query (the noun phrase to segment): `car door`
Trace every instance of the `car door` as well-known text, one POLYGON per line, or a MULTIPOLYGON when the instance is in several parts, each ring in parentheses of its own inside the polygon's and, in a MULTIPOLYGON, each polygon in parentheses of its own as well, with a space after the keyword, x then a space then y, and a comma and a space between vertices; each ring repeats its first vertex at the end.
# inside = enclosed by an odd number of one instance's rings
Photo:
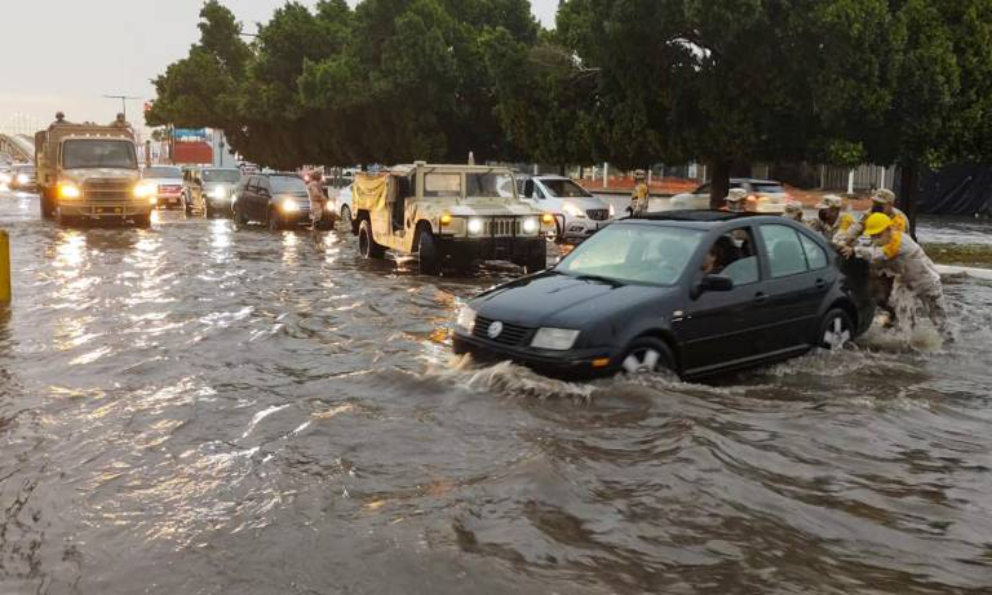
MULTIPOLYGON (((769 318, 766 281, 754 236, 754 229, 748 225, 736 225, 704 242, 701 248, 702 255, 694 261, 696 270, 700 269, 703 257, 723 237, 730 237, 738 251, 738 256, 721 274, 725 273, 735 281, 733 290, 724 292, 706 292, 693 299, 690 287, 685 310, 673 319, 673 329, 681 345, 683 369, 688 376, 701 375, 759 359, 768 351, 764 334, 769 318)), ((704 277, 700 270, 690 285, 695 285, 704 277)))
POLYGON ((264 222, 268 222, 270 204, 272 199, 271 187, 269 178, 265 176, 259 176, 256 180, 256 185, 254 207, 254 217, 257 221, 264 222))
POLYGON ((812 235, 786 224, 766 223, 758 226, 762 255, 768 271, 767 303, 775 315, 767 330, 767 339, 770 353, 775 354, 804 349, 811 345, 821 305, 830 289, 837 280, 839 272, 830 266, 826 250, 819 239, 814 239, 812 235))

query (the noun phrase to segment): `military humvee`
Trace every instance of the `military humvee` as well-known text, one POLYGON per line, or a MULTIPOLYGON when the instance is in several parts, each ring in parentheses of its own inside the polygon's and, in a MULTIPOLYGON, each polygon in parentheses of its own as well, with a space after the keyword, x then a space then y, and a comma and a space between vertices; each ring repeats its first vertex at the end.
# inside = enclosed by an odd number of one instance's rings
POLYGON ((41 201, 41 213, 44 218, 54 217, 62 224, 87 220, 109 220, 130 221, 139 226, 148 226, 157 189, 141 182, 133 131, 121 118, 107 126, 90 123, 79 124, 66 122, 60 113, 55 122, 35 135, 37 176, 41 201))
POLYGON ((506 168, 470 165, 436 165, 418 162, 413 165, 398 166, 386 173, 377 175, 357 174, 353 189, 353 232, 359 236, 359 251, 364 258, 381 258, 385 250, 418 255, 421 273, 436 275, 447 265, 463 269, 480 260, 507 260, 525 268, 528 273, 546 269, 547 237, 556 228, 553 216, 537 210, 518 198, 514 174, 506 168))

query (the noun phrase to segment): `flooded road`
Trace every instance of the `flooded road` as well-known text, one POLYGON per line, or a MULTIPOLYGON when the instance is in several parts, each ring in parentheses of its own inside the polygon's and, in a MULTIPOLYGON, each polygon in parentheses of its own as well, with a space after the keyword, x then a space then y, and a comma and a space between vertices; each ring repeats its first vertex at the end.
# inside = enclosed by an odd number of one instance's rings
POLYGON ((452 365, 445 340, 460 300, 517 273, 514 269, 492 269, 475 279, 428 279, 390 263, 364 263, 350 236, 234 230, 230 222, 166 216, 149 230, 62 229, 38 219, 36 198, 1 196, 0 225, 12 235, 15 305, 0 329, 0 593, 90 594, 475 593, 754 593, 989 594, 992 578, 992 284, 962 277, 947 280, 947 293, 959 339, 939 354, 874 349, 814 355, 775 368, 724 379, 714 386, 684 384, 664 377, 586 385, 551 382, 509 365, 483 369, 452 365))

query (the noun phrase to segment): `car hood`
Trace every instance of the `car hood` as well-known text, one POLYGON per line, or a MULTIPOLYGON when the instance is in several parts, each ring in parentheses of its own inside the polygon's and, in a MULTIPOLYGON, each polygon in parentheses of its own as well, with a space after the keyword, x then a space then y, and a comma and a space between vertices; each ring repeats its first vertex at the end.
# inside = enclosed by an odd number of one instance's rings
POLYGON ((574 205, 583 211, 608 209, 610 207, 602 200, 595 197, 568 197, 560 199, 566 204, 570 204, 574 205))
POLYGON ((605 281, 573 277, 552 270, 532 276, 526 277, 491 290, 472 301, 471 306, 480 316, 528 327, 554 326, 568 328, 575 328, 588 325, 591 320, 599 319, 637 307, 647 300, 653 302, 663 297, 675 293, 673 289, 650 286, 613 284, 605 281))

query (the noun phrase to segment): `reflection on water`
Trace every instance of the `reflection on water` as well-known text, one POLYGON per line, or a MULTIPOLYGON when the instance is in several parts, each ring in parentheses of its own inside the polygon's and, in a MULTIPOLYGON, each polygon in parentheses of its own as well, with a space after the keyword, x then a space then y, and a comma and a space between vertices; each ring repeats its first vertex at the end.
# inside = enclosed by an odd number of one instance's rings
POLYGON ((234 228, 230 221, 196 219, 169 212, 150 230, 102 229, 63 230, 21 215, 14 203, 0 207, 13 240, 16 302, 0 336, 6 364, 0 372, 0 592, 99 593, 508 593, 985 593, 992 575, 992 499, 988 497, 992 446, 990 394, 992 283, 957 278, 946 287, 958 340, 926 354, 869 340, 850 352, 822 353, 701 386, 665 376, 580 383, 552 381, 510 364, 483 367, 451 357, 447 341, 457 308, 475 292, 518 274, 511 266, 487 266, 473 278, 430 279, 418 275, 410 262, 364 262, 350 234, 234 228))

